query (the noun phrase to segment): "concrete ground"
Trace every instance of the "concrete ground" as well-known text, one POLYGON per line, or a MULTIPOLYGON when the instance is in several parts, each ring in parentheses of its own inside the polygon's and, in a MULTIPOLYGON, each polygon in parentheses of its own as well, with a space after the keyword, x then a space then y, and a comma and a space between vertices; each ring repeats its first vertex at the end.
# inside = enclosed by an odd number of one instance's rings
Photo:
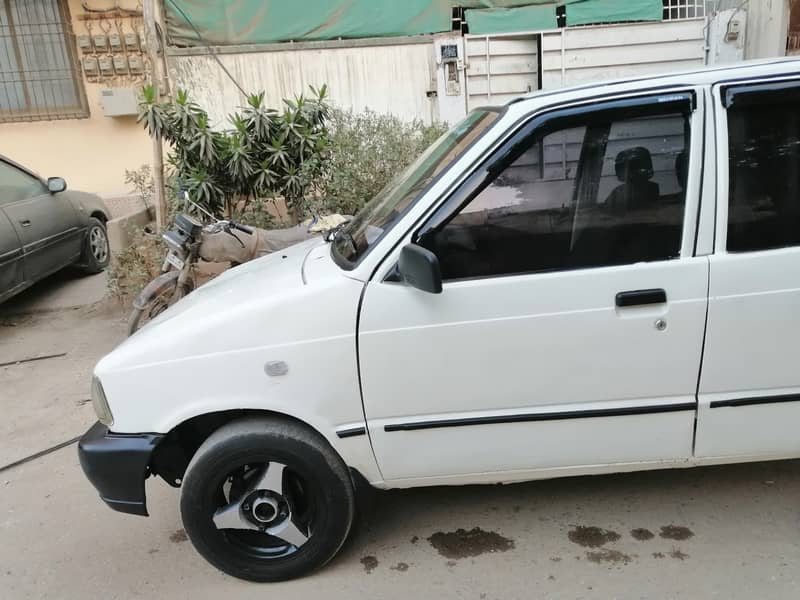
POLYGON ((550 598, 735 598, 784 599, 800 597, 800 465, 798 461, 567 479, 508 486, 421 489, 380 493, 341 554, 319 573, 292 583, 260 585, 235 580, 213 569, 194 552, 183 531, 178 514, 179 492, 154 479, 147 482, 151 518, 120 515, 105 507, 81 473, 74 444, 10 469, 2 466, 81 434, 95 420, 87 400, 92 364, 124 336, 124 315, 113 307, 91 303, 84 307, 32 314, 7 314, 0 306, 0 363, 66 351, 61 357, 0 367, 0 598, 266 598, 464 598, 477 599, 550 598))
POLYGON ((64 269, 49 277, 42 280, 15 297, 0 305, 0 316, 18 315, 85 307, 100 302, 106 295, 108 278, 105 272, 94 275, 85 275, 70 269, 64 269))

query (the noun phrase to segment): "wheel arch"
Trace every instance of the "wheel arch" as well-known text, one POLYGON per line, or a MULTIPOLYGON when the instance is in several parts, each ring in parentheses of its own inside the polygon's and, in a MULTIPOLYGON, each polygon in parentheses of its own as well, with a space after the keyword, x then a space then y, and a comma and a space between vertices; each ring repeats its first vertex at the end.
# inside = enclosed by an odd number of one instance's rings
MULTIPOLYGON (((173 487, 180 487, 186 468, 199 448, 210 435, 222 427, 234 421, 250 418, 268 418, 296 423, 317 435, 328 444, 340 457, 346 465, 348 463, 336 447, 332 445, 326 436, 314 426, 296 417, 275 411, 249 408, 214 411, 194 416, 183 421, 170 430, 154 450, 149 467, 151 474, 158 475, 173 487)), ((348 465, 355 484, 362 484, 367 479, 355 468, 348 465)))
POLYGON ((94 218, 100 221, 106 226, 109 220, 108 215, 99 209, 96 209, 89 214, 90 218, 94 218))

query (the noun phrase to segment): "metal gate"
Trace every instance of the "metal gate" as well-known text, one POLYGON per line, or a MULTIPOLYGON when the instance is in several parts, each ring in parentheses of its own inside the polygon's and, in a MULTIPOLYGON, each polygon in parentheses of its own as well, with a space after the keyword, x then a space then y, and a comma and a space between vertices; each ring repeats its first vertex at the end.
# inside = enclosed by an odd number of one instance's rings
POLYGON ((503 104, 519 96, 538 89, 539 34, 502 34, 498 35, 465 35, 466 102, 468 111, 482 105, 496 105, 503 104))

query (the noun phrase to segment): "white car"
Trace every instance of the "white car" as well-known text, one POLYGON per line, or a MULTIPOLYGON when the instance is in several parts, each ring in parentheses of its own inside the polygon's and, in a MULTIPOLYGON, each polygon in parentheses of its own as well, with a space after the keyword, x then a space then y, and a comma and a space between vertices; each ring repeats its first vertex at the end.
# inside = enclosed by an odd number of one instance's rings
POLYGON ((201 555, 234 577, 268 582, 300 576, 329 561, 345 541, 353 521, 357 483, 386 488, 487 483, 800 457, 800 373, 796 351, 800 337, 800 60, 778 60, 532 94, 503 107, 478 109, 442 138, 329 241, 315 239, 233 269, 184 298, 97 364, 92 396, 100 420, 80 443, 81 465, 108 505, 123 512, 146 515, 145 478, 156 474, 182 489, 181 511, 186 531, 201 555))

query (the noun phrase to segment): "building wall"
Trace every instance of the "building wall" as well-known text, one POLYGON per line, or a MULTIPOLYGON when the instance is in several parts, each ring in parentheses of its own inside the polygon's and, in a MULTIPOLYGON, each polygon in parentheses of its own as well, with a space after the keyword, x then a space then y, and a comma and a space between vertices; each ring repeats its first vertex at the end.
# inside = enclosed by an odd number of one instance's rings
MULTIPOLYGON (((129 191, 124 181, 124 171, 151 163, 151 141, 133 117, 108 118, 103 115, 99 95, 106 85, 84 81, 90 116, 84 119, 5 123, 0 124, 0 153, 36 171, 43 176, 62 176, 67 180, 69 187, 110 196, 120 195, 129 191)), ((80 0, 69 0, 68 5, 76 35, 85 32, 84 24, 75 17, 83 12, 80 0)), ((136 0, 122 0, 121 7, 136 8, 136 0)))
MULTIPOLYGON (((218 58, 247 93, 264 92, 269 106, 280 107, 284 98, 291 98, 308 90, 309 84, 318 87, 327 84, 332 104, 342 108, 357 111, 368 109, 383 113, 390 113, 406 120, 419 119, 429 122, 438 117, 434 93, 436 89, 436 74, 433 53, 433 38, 429 36, 417 36, 406 38, 320 42, 219 48, 218 58)), ((192 99, 207 109, 214 126, 229 126, 226 117, 244 104, 245 100, 235 85, 205 48, 170 50, 169 65, 170 78, 174 87, 188 90, 192 99)))
POLYGON ((703 67, 705 58, 704 45, 704 18, 666 22, 592 26, 569 28, 544 33, 542 39, 542 89, 552 89, 572 85, 577 85, 610 79, 666 73, 703 67))
POLYGON ((747 11, 747 34, 745 48, 745 59, 751 59, 770 58, 785 55, 789 17, 790 0, 749 0, 745 2, 741 0, 712 0, 712 6, 721 11, 735 9, 747 11))

